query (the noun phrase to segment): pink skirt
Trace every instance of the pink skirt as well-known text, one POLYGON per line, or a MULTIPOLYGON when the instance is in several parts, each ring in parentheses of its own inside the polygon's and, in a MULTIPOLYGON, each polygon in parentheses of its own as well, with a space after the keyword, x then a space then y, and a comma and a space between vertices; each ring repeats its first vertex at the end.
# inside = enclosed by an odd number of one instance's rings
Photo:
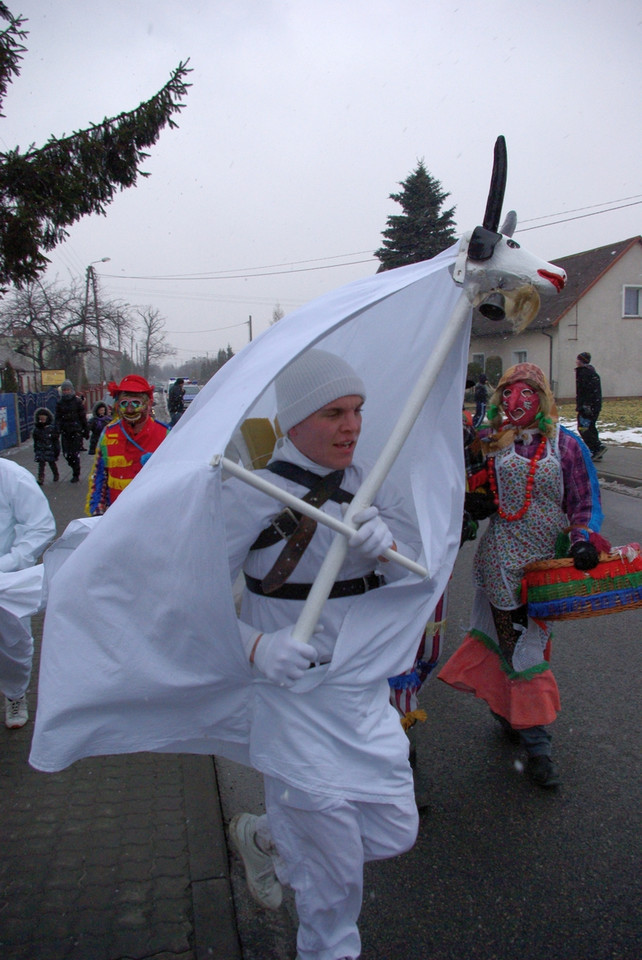
MULTIPOLYGON (((487 644, 472 633, 468 633, 458 650, 452 655, 438 674, 438 678, 456 689, 473 694, 486 702, 492 711, 503 717, 517 730, 547 724, 553 721, 561 707, 558 686, 547 662, 522 673, 516 673, 508 668, 493 642, 487 638, 487 644)), ((550 641, 544 654, 548 662, 550 650, 550 641)))

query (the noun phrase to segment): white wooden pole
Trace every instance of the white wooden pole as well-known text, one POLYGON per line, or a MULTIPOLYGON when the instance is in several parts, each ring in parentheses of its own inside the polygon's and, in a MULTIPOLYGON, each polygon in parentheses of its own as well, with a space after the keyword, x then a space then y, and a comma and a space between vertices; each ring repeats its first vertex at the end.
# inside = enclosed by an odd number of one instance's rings
MULTIPOLYGON (((370 505, 398 455, 423 406, 450 351, 467 321, 471 307, 467 296, 463 290, 436 346, 428 360, 403 409, 399 419, 371 471, 348 507, 344 520, 349 525, 354 513, 370 505)), ((347 552, 347 540, 345 536, 336 536, 323 562, 295 627, 294 636, 302 642, 307 642, 314 632, 324 604, 336 579, 347 552)))

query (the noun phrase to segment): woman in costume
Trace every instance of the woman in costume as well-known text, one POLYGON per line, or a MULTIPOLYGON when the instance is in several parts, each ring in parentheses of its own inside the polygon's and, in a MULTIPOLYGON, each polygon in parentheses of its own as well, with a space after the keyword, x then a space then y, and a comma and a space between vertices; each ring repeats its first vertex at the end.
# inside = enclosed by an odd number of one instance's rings
POLYGON ((558 423, 554 399, 543 371, 531 363, 521 363, 508 369, 495 390, 488 409, 491 430, 482 434, 486 454, 492 513, 488 527, 481 539, 474 563, 475 593, 471 627, 463 642, 439 674, 439 678, 459 690, 471 692, 486 702, 511 739, 521 741, 528 755, 527 772, 541 788, 557 787, 559 778, 551 757, 551 736, 546 727, 555 718, 560 707, 559 692, 549 664, 551 623, 530 618, 521 599, 521 582, 526 564, 569 553, 577 569, 589 570, 598 564, 599 551, 610 548, 599 534, 602 516, 597 478, 588 450, 580 439, 558 423))

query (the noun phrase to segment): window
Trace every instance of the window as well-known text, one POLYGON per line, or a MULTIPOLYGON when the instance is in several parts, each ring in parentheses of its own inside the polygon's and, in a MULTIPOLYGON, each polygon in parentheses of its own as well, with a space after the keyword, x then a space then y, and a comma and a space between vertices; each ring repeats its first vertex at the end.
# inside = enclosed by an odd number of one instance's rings
POLYGON ((519 364, 527 362, 527 350, 519 350, 517 351, 513 351, 513 364, 519 364))
POLYGON ((485 354, 481 353, 475 353, 477 354, 472 354, 471 363, 476 365, 480 367, 483 372, 485 365, 485 354))
POLYGON ((642 317, 642 287, 628 286, 624 286, 623 291, 623 317, 642 317))

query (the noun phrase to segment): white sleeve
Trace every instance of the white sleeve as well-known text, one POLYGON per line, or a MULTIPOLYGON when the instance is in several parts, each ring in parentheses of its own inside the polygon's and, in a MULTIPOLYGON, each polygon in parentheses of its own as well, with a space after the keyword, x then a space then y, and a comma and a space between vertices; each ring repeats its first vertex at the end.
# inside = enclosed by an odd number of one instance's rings
POLYGON ((31 474, 27 471, 21 469, 19 473, 4 474, 0 483, 0 491, 4 496, 13 516, 13 541, 8 552, 0 557, 0 572, 13 572, 32 566, 55 536, 55 521, 51 512, 48 501, 31 474))

